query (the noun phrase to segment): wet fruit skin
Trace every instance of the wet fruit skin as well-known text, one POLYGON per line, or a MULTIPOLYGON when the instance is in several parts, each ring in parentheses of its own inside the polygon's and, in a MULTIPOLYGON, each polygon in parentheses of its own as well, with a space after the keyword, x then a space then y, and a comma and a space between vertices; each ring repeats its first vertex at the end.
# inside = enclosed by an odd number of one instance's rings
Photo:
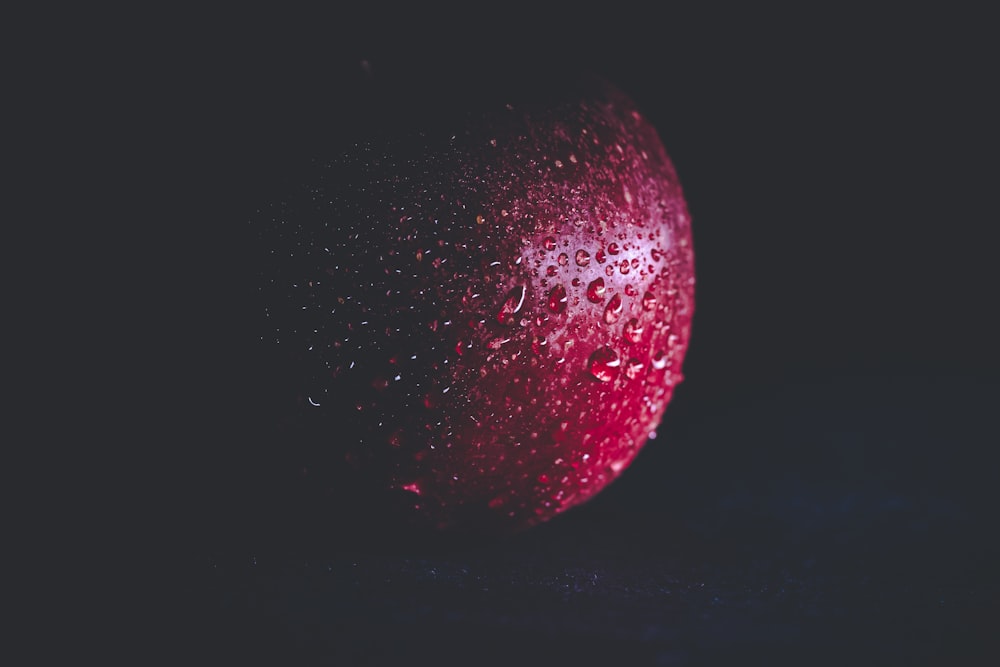
POLYGON ((322 160, 295 187, 252 213, 250 227, 256 241, 256 360, 266 381, 262 435, 272 444, 277 471, 309 489, 311 501, 328 507, 331 526, 351 515, 384 525, 492 533, 514 532, 549 519, 591 498, 627 469, 658 424, 681 377, 694 306, 694 267, 689 215, 678 178, 656 131, 622 92, 600 79, 592 79, 556 101, 496 105, 447 126, 360 142, 322 160))

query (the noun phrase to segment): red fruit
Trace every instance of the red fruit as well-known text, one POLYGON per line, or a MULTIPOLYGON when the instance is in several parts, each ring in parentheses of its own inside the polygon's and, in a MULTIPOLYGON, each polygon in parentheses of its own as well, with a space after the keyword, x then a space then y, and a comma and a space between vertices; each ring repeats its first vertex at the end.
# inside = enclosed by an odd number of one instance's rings
POLYGON ((269 360, 274 448, 288 450, 288 469, 306 469, 354 512, 389 499, 380 509, 441 529, 511 531, 544 521, 588 499, 613 481, 633 460, 661 418, 678 382, 691 328, 694 276, 689 216, 678 179, 656 131, 624 94, 606 83, 592 80, 586 87, 538 105, 498 106, 451 126, 358 145, 320 165, 295 193, 253 216, 260 241, 261 357, 269 360))

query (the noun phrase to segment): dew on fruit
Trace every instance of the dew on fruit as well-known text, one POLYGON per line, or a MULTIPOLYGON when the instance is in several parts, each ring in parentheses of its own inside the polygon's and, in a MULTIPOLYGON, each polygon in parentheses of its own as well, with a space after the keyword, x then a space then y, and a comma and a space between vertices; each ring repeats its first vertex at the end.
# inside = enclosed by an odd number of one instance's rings
POLYGON ((637 318, 631 318, 624 326, 623 332, 625 339, 632 343, 636 343, 640 340, 643 328, 638 321, 637 318))
POLYGON ((644 310, 648 311, 652 311, 656 307, 657 299, 655 295, 651 291, 646 291, 642 299, 642 306, 644 310))
POLYGON ((353 197, 327 211, 310 211, 306 220, 281 221, 269 261, 287 261, 286 254, 302 266, 280 264, 261 281, 271 308, 261 340, 281 354, 312 365, 287 401, 297 417, 329 413, 329 423, 358 422, 349 463, 371 479, 390 481, 396 495, 431 524, 451 529, 464 522, 463 504, 490 506, 496 520, 516 527, 546 519, 590 496, 627 467, 669 401, 690 333, 690 252, 676 208, 684 205, 658 145, 644 164, 643 143, 654 135, 620 136, 631 125, 627 106, 616 121, 602 112, 584 134, 570 123, 571 141, 537 144, 528 132, 468 134, 469 142, 444 147, 447 153, 420 163, 371 151, 363 159, 414 172, 412 182, 378 169, 357 172, 358 184, 327 181, 324 197, 353 197), (460 152, 474 146, 486 156, 489 174, 478 173, 480 161, 466 159, 460 152), (369 224, 385 218, 390 208, 390 228, 369 224), (428 172, 439 179, 429 184, 417 177, 428 172), (615 414, 615 425, 602 423, 601 415, 615 414), (590 464, 581 464, 582 449, 590 452, 590 464), (349 218, 344 230, 332 221, 349 218))
POLYGON ((617 353, 611 347, 605 346, 598 349, 589 356, 588 363, 588 369, 592 377, 601 382, 609 382, 614 379, 620 365, 620 359, 617 353))
POLYGON ((411 483, 405 484, 400 487, 402 489, 418 496, 422 496, 422 489, 416 481, 411 483))
POLYGON ((497 321, 502 324, 509 326, 514 324, 515 320, 514 315, 519 312, 523 305, 526 291, 524 285, 519 285, 509 291, 505 300, 497 314, 497 321))
POLYGON ((501 348, 506 343, 510 342, 511 338, 497 338, 490 341, 487 345, 488 348, 492 350, 497 350, 501 348))
POLYGON ((615 293, 612 297, 606 307, 603 315, 605 323, 612 324, 617 321, 622 310, 622 300, 619 294, 615 293))
POLYGON ((603 300, 605 289, 605 282, 603 278, 597 278, 589 283, 587 289, 587 297, 592 302, 597 303, 603 300))
POLYGON ((555 313, 561 313, 565 311, 567 304, 567 293, 565 288, 561 285, 557 285, 550 291, 548 304, 549 310, 555 313))

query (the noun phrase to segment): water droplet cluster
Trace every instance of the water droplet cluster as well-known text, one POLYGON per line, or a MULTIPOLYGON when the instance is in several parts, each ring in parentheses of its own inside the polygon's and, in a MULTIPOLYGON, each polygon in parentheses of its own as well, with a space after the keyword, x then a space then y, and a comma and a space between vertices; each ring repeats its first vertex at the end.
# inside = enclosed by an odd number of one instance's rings
POLYGON ((366 145, 319 166, 314 178, 287 200, 258 212, 251 222, 261 241, 258 344, 268 364, 277 435, 294 452, 296 469, 342 468, 350 473, 317 477, 331 485, 355 479, 392 493, 404 511, 440 529, 468 525, 526 526, 548 518, 592 496, 627 467, 660 419, 681 374, 693 313, 694 274, 689 219, 677 178, 655 132, 618 93, 605 91, 606 98, 555 110, 507 109, 460 133, 424 136, 420 152, 408 152, 411 144, 366 145))

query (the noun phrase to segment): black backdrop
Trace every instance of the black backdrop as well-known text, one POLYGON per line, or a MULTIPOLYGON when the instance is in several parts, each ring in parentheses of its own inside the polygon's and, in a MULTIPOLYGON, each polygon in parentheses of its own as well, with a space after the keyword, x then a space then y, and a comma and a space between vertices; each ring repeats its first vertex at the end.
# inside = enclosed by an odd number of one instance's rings
POLYGON ((1000 393, 991 225, 996 225, 994 69, 982 18, 941 11, 680 11, 604 7, 594 16, 497 8, 476 16, 375 13, 367 16, 172 18, 169 28, 150 22, 129 37, 153 57, 133 65, 121 51, 108 56, 122 66, 121 83, 142 79, 141 120, 127 121, 143 165, 138 188, 152 185, 169 222, 155 234, 169 267, 146 286, 163 294, 155 328, 164 390, 156 393, 157 436, 138 446, 140 481, 157 480, 156 512, 145 517, 174 558, 139 582, 170 581, 172 593, 159 606, 173 640, 140 646, 137 651, 230 657, 324 657, 336 664, 546 662, 700 664, 740 660, 964 662, 997 653, 987 634, 997 609, 993 411, 1000 393), (680 175, 693 219, 697 273, 696 316, 685 376, 660 430, 630 470, 595 501, 525 535, 483 544, 343 544, 316 508, 299 508, 272 489, 254 488, 261 445, 253 440, 246 400, 253 365, 234 341, 245 305, 238 296, 247 273, 241 235, 250 210, 304 157, 367 120, 354 104, 362 59, 377 69, 440 70, 460 87, 408 92, 398 103, 416 116, 442 102, 461 103, 462 78, 572 66, 597 70, 633 97, 656 125, 680 175))

